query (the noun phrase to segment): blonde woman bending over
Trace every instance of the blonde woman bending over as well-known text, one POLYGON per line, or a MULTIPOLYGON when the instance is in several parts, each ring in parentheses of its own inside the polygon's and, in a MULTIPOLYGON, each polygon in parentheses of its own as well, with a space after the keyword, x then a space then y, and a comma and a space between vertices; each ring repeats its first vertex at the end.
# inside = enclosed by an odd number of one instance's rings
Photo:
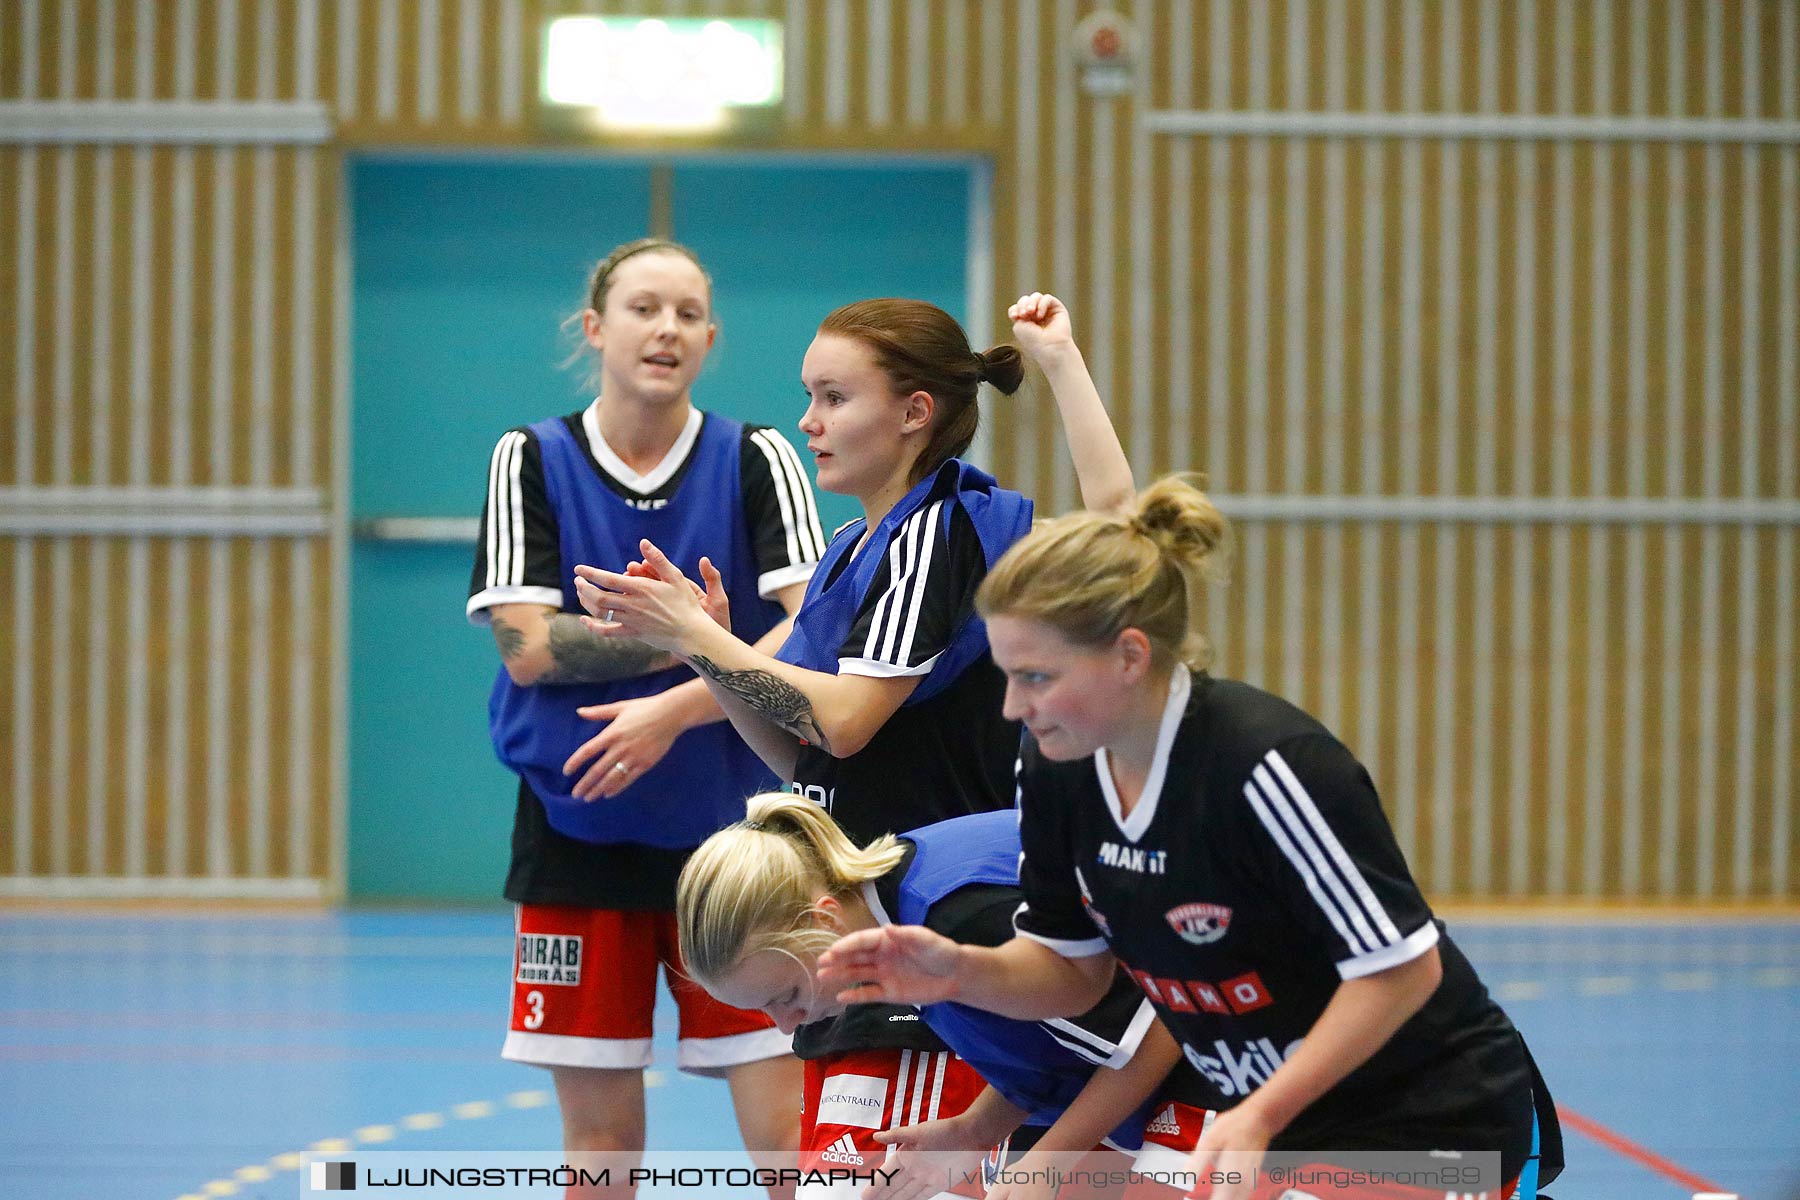
MULTIPOLYGON (((857 847, 819 806, 792 793, 768 793, 749 800, 748 819, 708 838, 685 867, 678 886, 677 917, 682 958, 695 980, 724 1004, 766 1012, 783 1031, 839 1013, 846 1007, 815 979, 817 958, 844 935, 902 923, 922 925, 953 941, 990 946, 1008 941, 1019 900, 1017 814, 1005 811, 963 816, 857 847)), ((934 1153, 929 1160, 942 1186, 944 1170, 973 1171, 990 1148, 1011 1139, 1008 1150, 1132 1152, 1139 1147, 1150 1095, 1179 1057, 1174 1045, 1130 981, 1118 974, 1083 1012, 1069 1019, 1013 1020, 952 1002, 928 1004, 919 1015, 988 1085, 960 1114, 937 1121, 948 1100, 926 1088, 933 1076, 925 1054, 879 1095, 828 1085, 822 1105, 859 1109, 855 1124, 876 1130, 875 1143, 934 1153)), ((852 1143, 839 1151, 844 1160, 870 1157, 852 1143)), ((885 1085, 883 1078, 859 1076, 850 1063, 845 1077, 885 1085)), ((842 1165, 827 1149, 819 1165, 842 1165)))

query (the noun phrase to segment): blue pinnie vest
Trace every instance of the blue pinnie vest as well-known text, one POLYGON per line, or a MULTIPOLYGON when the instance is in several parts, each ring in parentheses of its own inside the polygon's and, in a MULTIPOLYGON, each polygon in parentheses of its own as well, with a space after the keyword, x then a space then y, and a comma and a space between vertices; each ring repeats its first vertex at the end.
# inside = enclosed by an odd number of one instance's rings
MULTIPOLYGON (((837 674, 840 649, 855 623, 857 612, 896 532, 913 514, 926 506, 938 481, 947 472, 956 472, 954 500, 969 515, 989 567, 1031 528, 1033 505, 1028 497, 1000 487, 992 476, 961 460, 952 459, 912 488, 881 520, 860 553, 836 579, 832 575, 846 555, 852 554, 866 525, 863 519, 854 520, 837 532, 809 583, 792 632, 776 656, 780 660, 812 670, 837 674)), ((989 650, 984 621, 973 614, 904 704, 921 705, 951 685, 962 672, 989 650)))
MULTIPOLYGON (((613 798, 587 803, 569 794, 579 776, 565 777, 560 768, 571 752, 605 727, 577 716, 577 707, 655 694, 693 677, 686 667, 608 683, 517 685, 500 669, 489 698, 490 734, 499 760, 522 777, 543 803, 551 827, 568 836, 595 843, 631 842, 666 848, 689 848, 743 815, 745 796, 774 786, 774 778, 725 721, 685 731, 662 760, 613 798)), ((756 640, 783 617, 780 606, 757 598, 758 568, 742 510, 740 469, 741 423, 707 413, 695 443, 685 477, 666 507, 641 511, 600 482, 566 422, 552 417, 531 426, 541 449, 547 495, 558 524, 563 612, 581 613, 574 588, 573 566, 586 563, 618 570, 639 557, 639 539, 649 538, 692 579, 699 579, 698 558, 708 555, 722 574, 732 602, 733 631, 748 642, 756 640)))
MULTIPOLYGON (((1026 1124, 1052 1125, 1082 1089, 1095 1069, 1105 1069, 1068 1048, 1047 1023, 1012 1019, 952 1001, 922 1006, 920 1014, 934 1032, 1011 1103, 1027 1112, 1026 1124)), ((935 903, 961 888, 982 883, 1018 888, 1021 848, 1016 810, 1003 810, 954 818, 903 834, 917 849, 899 888, 897 923, 922 926, 935 903)), ((1108 1135, 1119 1148, 1137 1149, 1152 1105, 1147 1102, 1108 1135)))

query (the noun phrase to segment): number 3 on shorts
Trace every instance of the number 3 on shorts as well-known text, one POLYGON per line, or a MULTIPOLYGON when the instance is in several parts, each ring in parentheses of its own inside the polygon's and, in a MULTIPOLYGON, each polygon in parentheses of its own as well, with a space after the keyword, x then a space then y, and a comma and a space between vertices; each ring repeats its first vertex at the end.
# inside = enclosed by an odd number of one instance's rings
POLYGON ((526 1002, 530 1009, 530 1014, 524 1019, 523 1024, 527 1030, 535 1030, 541 1027, 544 1021, 544 996, 541 991, 533 990, 526 995, 526 1002))

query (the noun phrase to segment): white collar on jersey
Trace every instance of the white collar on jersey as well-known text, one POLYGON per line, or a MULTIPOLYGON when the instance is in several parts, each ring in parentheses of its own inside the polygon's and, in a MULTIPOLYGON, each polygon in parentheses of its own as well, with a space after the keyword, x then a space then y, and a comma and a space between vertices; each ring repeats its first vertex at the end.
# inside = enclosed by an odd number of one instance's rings
POLYGON ((599 402, 597 398, 582 414, 582 425, 595 459, 606 472, 626 487, 641 495, 649 495, 660 489, 681 467, 696 441, 702 421, 702 411, 691 407, 686 424, 669 451, 655 467, 641 475, 616 454, 601 434, 598 414, 599 402))
POLYGON ((873 881, 866 881, 860 884, 859 890, 862 897, 879 926, 886 927, 894 924, 881 901, 873 881))
POLYGON ((1107 751, 1103 746, 1094 753, 1094 762, 1103 796, 1116 825, 1128 840, 1135 843, 1143 836, 1154 818, 1174 741, 1191 692, 1191 675, 1186 665, 1177 662, 1171 674, 1168 695, 1161 718, 1152 761, 1142 792, 1128 817, 1123 816, 1121 802, 1113 782, 1107 751))

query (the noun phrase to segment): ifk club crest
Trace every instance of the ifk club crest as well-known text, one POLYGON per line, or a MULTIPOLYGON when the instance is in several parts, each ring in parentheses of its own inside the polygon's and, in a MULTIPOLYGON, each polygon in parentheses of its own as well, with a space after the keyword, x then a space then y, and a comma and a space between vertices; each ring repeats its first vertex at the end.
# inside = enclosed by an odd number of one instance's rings
POLYGON ((1232 912, 1231 908, 1207 903, 1191 903, 1178 906, 1166 912, 1165 917, 1173 931, 1189 944, 1202 945, 1218 941, 1227 932, 1232 912))

